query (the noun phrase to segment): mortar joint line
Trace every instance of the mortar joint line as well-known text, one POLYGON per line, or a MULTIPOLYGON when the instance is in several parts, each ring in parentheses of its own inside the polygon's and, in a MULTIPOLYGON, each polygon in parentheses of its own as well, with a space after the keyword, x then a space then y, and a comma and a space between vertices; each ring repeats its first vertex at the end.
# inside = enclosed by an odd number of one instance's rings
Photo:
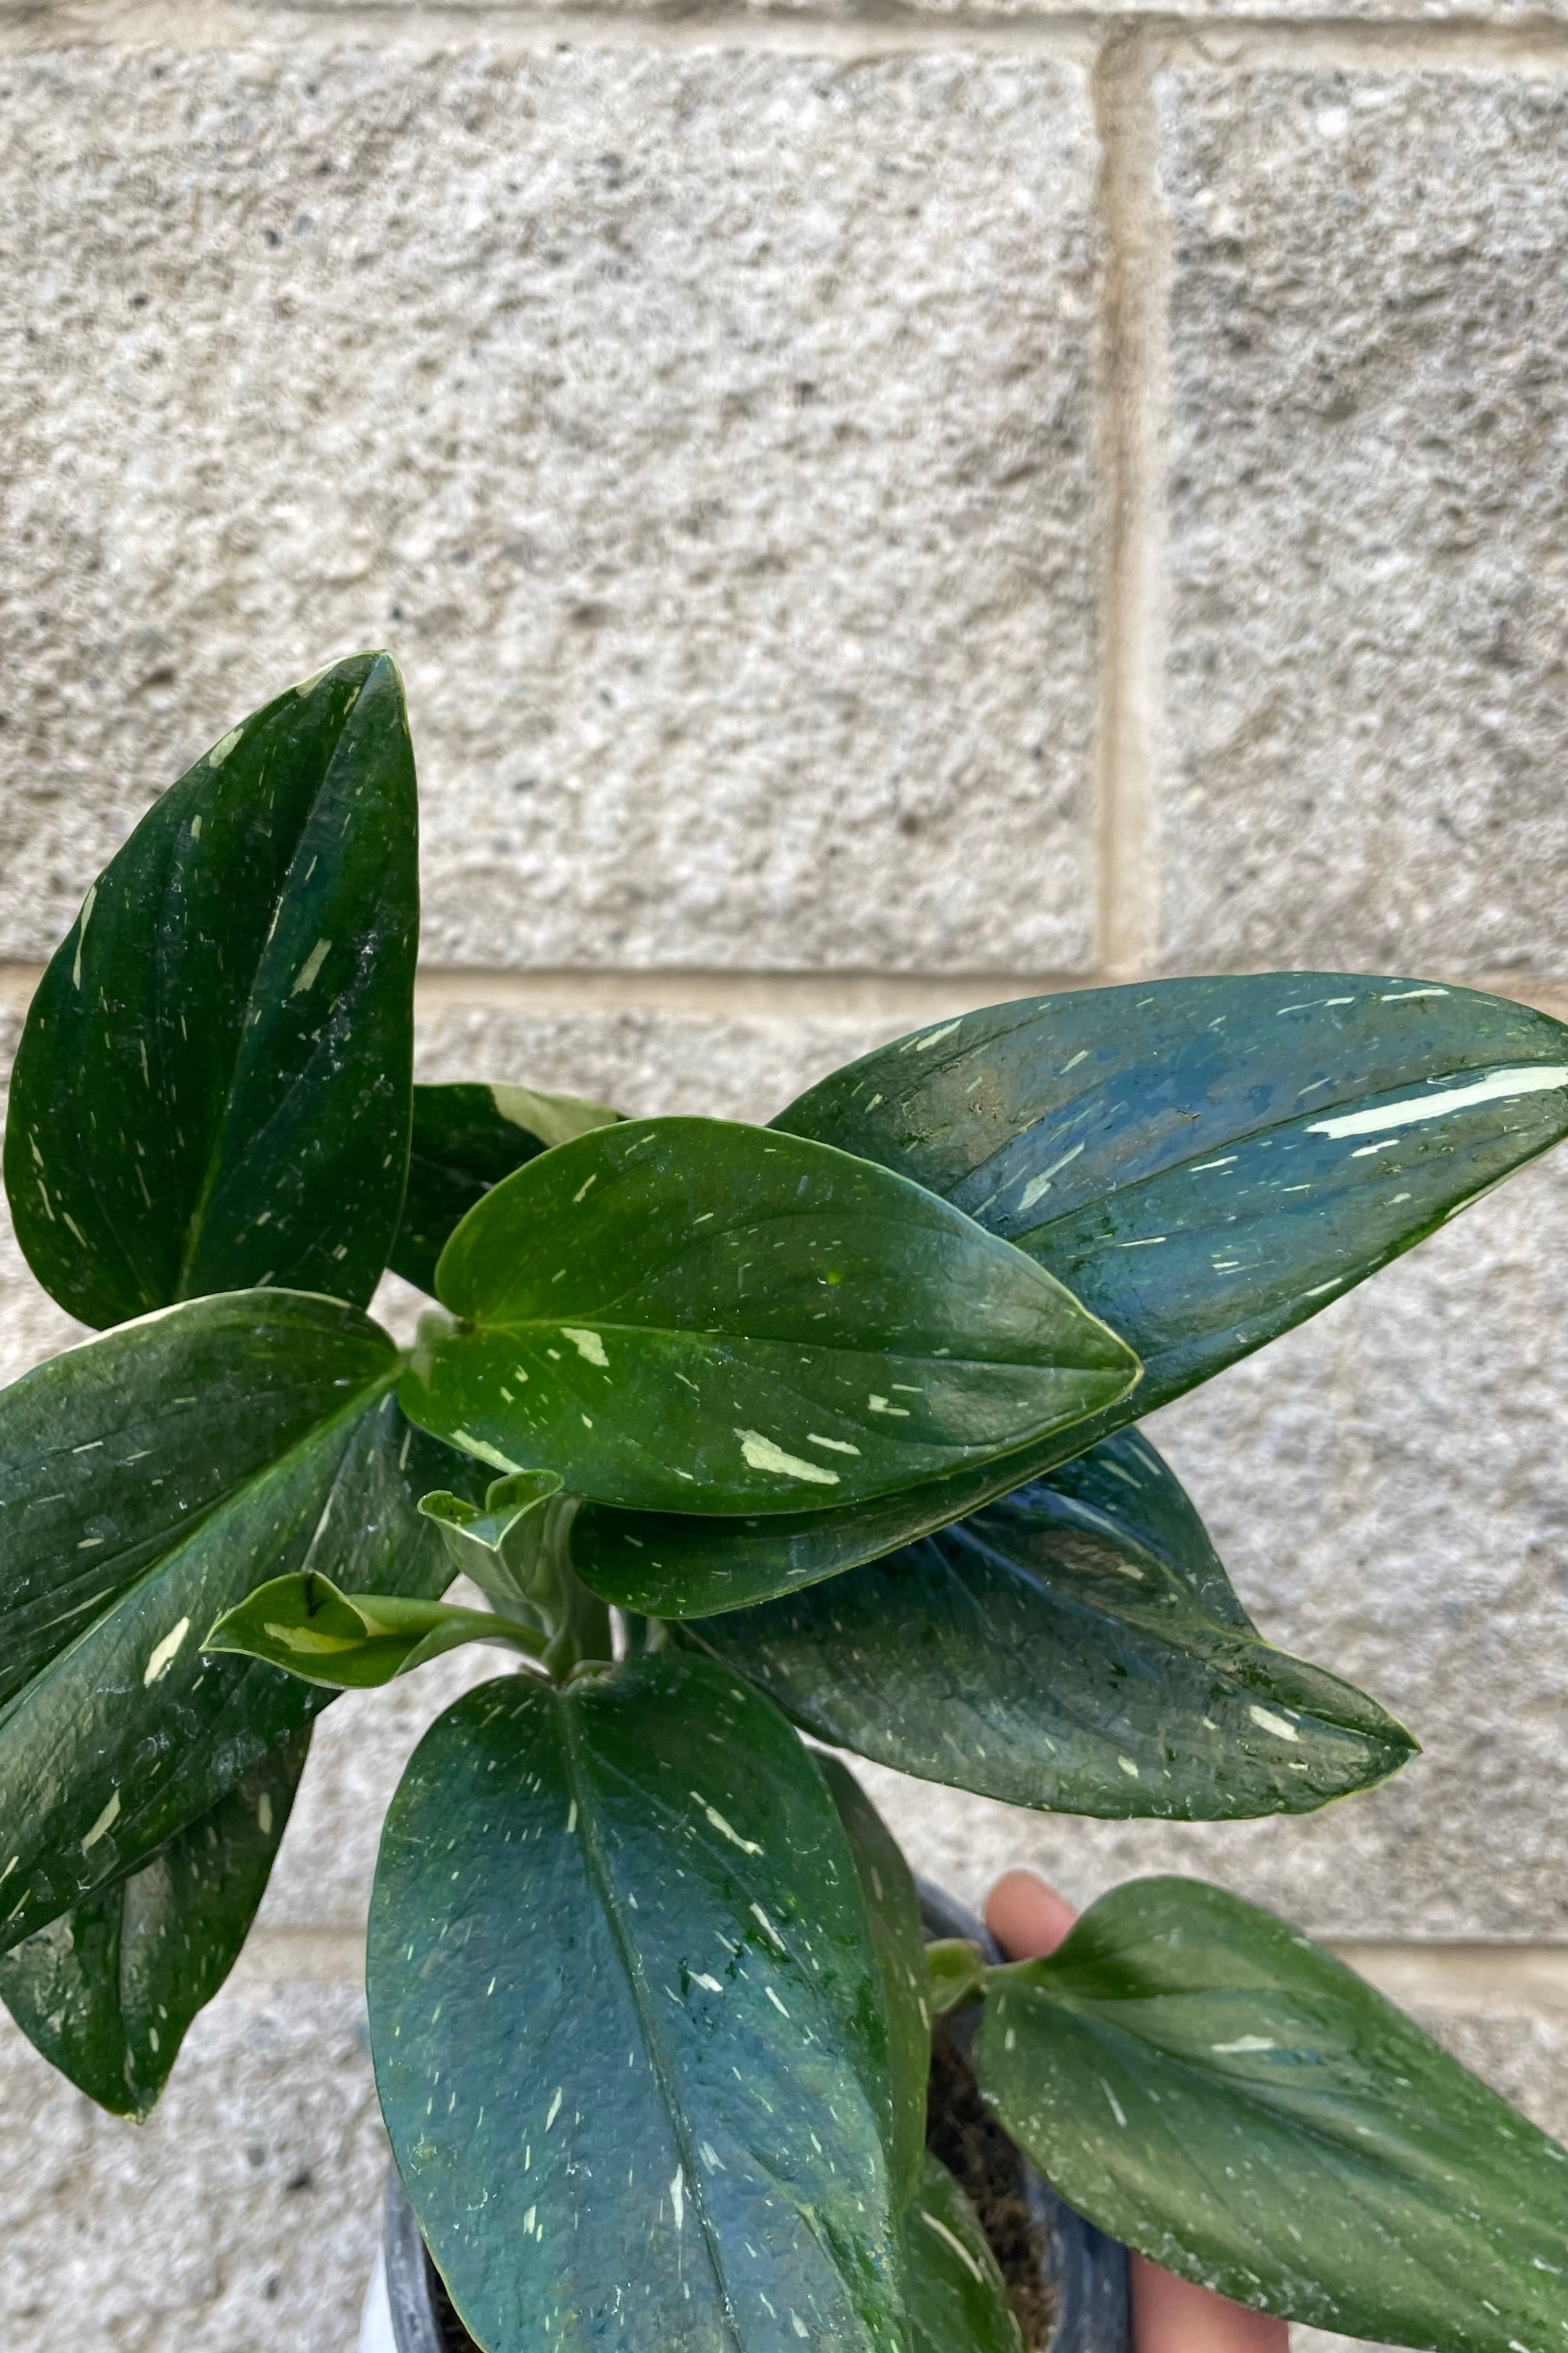
POLYGON ((1134 977, 1154 967, 1159 945, 1159 792, 1163 739, 1166 284, 1164 225, 1158 200, 1154 79, 1163 37, 1158 29, 1129 20, 1103 40, 1091 70, 1091 93, 1101 154, 1096 200, 1104 241, 1095 433, 1105 532, 1101 605, 1101 691, 1096 787, 1098 961, 1113 977, 1134 977))
POLYGON ((862 62, 884 54, 975 51, 1053 55, 1092 67, 1100 51, 1127 42, 1163 63, 1237 74, 1267 66, 1335 66, 1369 71, 1394 65, 1514 71, 1533 77, 1560 72, 1568 61, 1568 24, 1543 12, 1502 22, 1479 16, 1287 16, 1262 12, 1225 16, 1174 12, 1071 9, 1016 16, 980 6, 937 16, 907 0, 862 0, 847 7, 752 5, 745 0, 658 0, 646 6, 616 7, 597 0, 552 7, 537 0, 127 0, 107 11, 86 0, 0 0, 0 55, 85 47, 153 48, 187 52, 374 40, 437 47, 490 44, 528 52, 605 46, 678 49, 714 45, 862 62))

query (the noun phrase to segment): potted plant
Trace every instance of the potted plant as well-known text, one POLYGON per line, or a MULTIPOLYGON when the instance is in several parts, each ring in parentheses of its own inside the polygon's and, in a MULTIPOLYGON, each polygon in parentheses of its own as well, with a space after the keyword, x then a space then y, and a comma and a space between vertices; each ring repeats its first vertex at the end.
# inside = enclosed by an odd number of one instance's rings
POLYGON ((512 1654, 426 1734, 388 1812, 372 1907, 367 1984, 377 2084, 401 2180, 458 2316, 488 2353, 601 2347, 879 2353, 930 2342, 1016 2348, 1016 2321, 955 2182, 923 2149, 932 2021, 963 2010, 984 2108, 1076 2211, 1114 2239, 1263 2311, 1419 2346, 1541 2353, 1562 2340, 1562 2153, 1348 1970, 1268 1913, 1192 1881, 1136 1882, 1100 1899, 1049 1960, 1004 1966, 960 1936, 926 1951, 910 1875, 852 1777, 800 1736, 1039 1809, 1200 1820, 1309 1810, 1398 1770, 1415 1745, 1374 1701, 1262 1640, 1139 1418, 1314 1312, 1563 1134, 1563 1029, 1534 1010, 1436 983, 1300 974, 1177 981, 1033 999, 936 1024, 829 1076, 762 1128, 689 1118, 640 1120, 511 1086, 410 1087, 416 896, 415 774, 396 670, 374 654, 334 664, 233 729, 163 797, 98 880, 37 991, 14 1071, 5 1172, 19 1239, 38 1280, 97 1333, 0 1395, 0 1992, 40 2050, 107 2108, 144 2114, 242 1941, 277 1849, 318 1710, 474 1640, 512 1654), (364 1312, 388 1264, 437 1301, 406 1355, 364 1312), (441 1599, 461 1568, 487 1606, 441 1599))

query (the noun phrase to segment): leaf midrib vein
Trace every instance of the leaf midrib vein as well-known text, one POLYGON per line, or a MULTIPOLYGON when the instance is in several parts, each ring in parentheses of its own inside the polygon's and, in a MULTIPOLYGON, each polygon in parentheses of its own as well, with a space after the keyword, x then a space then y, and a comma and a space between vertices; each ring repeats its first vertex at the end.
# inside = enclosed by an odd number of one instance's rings
MULTIPOLYGON (((237 1087, 255 1011, 261 976, 271 961, 270 953, 303 843, 320 807, 327 795, 351 717, 358 710, 369 672, 339 720, 331 751, 317 787, 305 807, 275 902, 273 919, 249 978, 241 1016, 235 1032, 234 1052, 225 1077, 223 1103, 214 1130, 201 1184, 184 1229, 174 1285, 175 1301, 185 1297, 185 1284, 202 1241, 204 1219, 216 1187, 233 1117, 237 1087)), ((161 964, 155 966, 159 1029, 163 1028, 163 973, 161 964)))
POLYGON ((555 1702, 561 1711, 564 1756, 571 1795, 576 1803, 587 1875, 597 1896, 619 1958, 658 2093, 668 2120, 699 2225, 721 2316, 726 2340, 735 2353, 744 2352, 721 2259, 717 2234, 708 2211, 703 2180, 676 2086, 674 2070, 661 2036, 637 1948, 618 1906, 603 1847, 592 1788, 579 1753, 580 1735, 572 1696, 563 1694, 555 1702))

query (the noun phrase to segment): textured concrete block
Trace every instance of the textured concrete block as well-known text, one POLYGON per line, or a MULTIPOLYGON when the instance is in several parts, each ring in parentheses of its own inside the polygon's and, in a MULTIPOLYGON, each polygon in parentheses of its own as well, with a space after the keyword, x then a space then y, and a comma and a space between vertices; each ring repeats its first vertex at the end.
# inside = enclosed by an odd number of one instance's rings
POLYGON ((1080 1905, 1115 1881, 1149 1872, 1193 1872, 1281 1911, 1321 1936, 1548 1938, 1563 1935, 1563 1559, 1565 1520, 1562 1296, 1563 1163, 1529 1170, 1318 1317, 1151 1420, 1151 1430, 1197 1501, 1238 1589, 1267 1636, 1364 1686, 1414 1729, 1425 1749, 1393 1782, 1310 1817, 1226 1825, 1089 1822, 1024 1812, 890 1777, 876 1778, 896 1827, 926 1868, 971 1902, 1010 1863, 1034 1865, 1080 1905))
POLYGON ((566 1011, 485 1010, 477 1008, 438 1012, 418 1023, 416 1071, 420 1081, 501 1080, 588 1096, 637 1116, 680 1113, 764 1123, 817 1079, 920 1023, 907 1016, 812 1016, 681 1013, 637 1009, 566 1011))
POLYGON ((226 1992, 195 2022, 160 2108, 144 2126, 106 2117, 53 2073, 0 2016, 0 2327, 8 2347, 89 2353, 351 2353, 375 2242, 385 2148, 364 2042, 363 1996, 355 1987, 293 1983, 226 1992))
POLYGON ((405 663, 425 792, 426 952, 434 961, 1082 968, 1092 953, 1088 793, 1096 711, 1097 518, 1089 446, 1097 266, 1092 116, 1083 71, 1055 62, 954 56, 844 63, 773 56, 596 49, 522 58, 396 48, 153 57, 83 49, 0 62, 7 136, 0 194, 18 265, 0 283, 0 431, 9 456, 0 515, 0 633, 6 646, 0 955, 39 955, 63 933, 92 873, 153 794, 243 711, 341 651, 386 643, 405 663))
POLYGON ((1258 73, 1230 78, 1184 72, 1160 79, 1161 184, 1172 223, 1169 763, 1163 795, 1163 955, 1179 969, 1289 962, 1453 973, 1562 968, 1568 807, 1562 791, 1564 477, 1561 435, 1568 310, 1561 271, 1563 90, 1487 75, 1258 73))
MULTIPOLYGON (((1542 19, 1562 16, 1563 0, 1420 0, 1416 9, 1406 0, 1341 0, 1333 14, 1341 18, 1421 20, 1432 24, 1453 18, 1539 27, 1542 19)), ((53 0, 52 20, 79 27, 88 38, 136 37, 161 37, 157 0, 53 0)), ((738 10, 753 18, 791 19, 808 16, 813 23, 852 25, 863 37, 868 19, 860 0, 737 0, 738 10)), ((230 26, 266 26, 275 39, 310 25, 310 18, 280 0, 237 0, 226 18, 230 26)), ((1237 21, 1239 40, 1256 28, 1259 12, 1243 0, 1197 0, 1181 15, 1215 29, 1237 21)), ((1075 14, 1070 0, 985 0, 984 16, 1027 19, 1075 14)), ((954 41, 963 40, 965 17, 981 13, 970 0, 909 0, 910 14, 952 23, 954 41)), ((1265 21, 1322 16, 1321 0, 1274 0, 1265 21)), ((595 16, 609 8, 623 17, 658 17, 653 0, 596 0, 595 16)), ((569 21, 589 13, 584 0, 545 0, 545 5, 569 21)), ((1125 0, 1116 15, 1167 14, 1155 0, 1125 0)), ((422 0, 385 0, 382 16, 399 11, 414 25, 422 0)), ((326 5, 352 8, 356 0, 326 0, 326 5)))

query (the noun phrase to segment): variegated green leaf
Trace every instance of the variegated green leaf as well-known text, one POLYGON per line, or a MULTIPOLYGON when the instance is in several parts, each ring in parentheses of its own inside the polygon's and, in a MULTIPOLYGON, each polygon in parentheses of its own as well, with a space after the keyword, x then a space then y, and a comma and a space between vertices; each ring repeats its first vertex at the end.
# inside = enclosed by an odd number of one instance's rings
POLYGON ((100 2106, 116 2115, 144 2116, 157 2102, 192 2020, 219 1989, 245 1942, 289 1815, 310 1737, 308 1725, 267 1754, 229 1792, 128 1875, 99 1889, 0 1957, 0 1998, 38 2052, 100 2106))
POLYGON ((240 723, 160 797, 98 880, 35 993, 13 1073, 4 1170, 19 1240, 36 1275, 60 1303, 90 1325, 109 1326, 177 1300, 269 1283, 367 1303, 389 1255, 403 1196, 409 1137, 413 975, 418 924, 415 773, 399 676, 389 656, 368 653, 335 664, 240 723))
POLYGON ((127 1874, 211 1807, 327 1697, 256 1661, 204 1659, 200 1640, 216 1617, 272 1571, 312 1567, 350 1587, 434 1593, 451 1577, 434 1528, 413 1500, 434 1466, 429 1442, 402 1419, 392 1392, 399 1360, 392 1340, 355 1309, 316 1297, 270 1290, 219 1294, 125 1324, 49 1360, 0 1395, 0 1526, 9 1530, 0 1570, 0 1951, 45 1925, 93 1888, 127 1874))
POLYGON ((1160 2264, 1244 2304, 1319 2327, 1449 2353, 1559 2353, 1564 2340, 1564 2154, 1352 1971, 1273 1915, 1219 1889, 1170 1877, 1132 1883, 1099 1900, 1050 1957, 992 1969, 975 2051, 980 2086, 1007 2131, 1073 2208, 1160 2264))
POLYGON ((554 1470, 575 1494, 697 1513, 789 1513, 804 1496, 851 1498, 889 1491, 953 1463, 976 1461, 1099 1410, 1136 1382, 1136 1359, 1047 1273, 919 1187, 823 1146, 731 1123, 679 1118, 620 1124, 563 1144, 507 1177, 471 1210, 442 1253, 437 1289, 458 1323, 427 1316, 399 1395, 412 1419, 502 1471, 554 1470))

